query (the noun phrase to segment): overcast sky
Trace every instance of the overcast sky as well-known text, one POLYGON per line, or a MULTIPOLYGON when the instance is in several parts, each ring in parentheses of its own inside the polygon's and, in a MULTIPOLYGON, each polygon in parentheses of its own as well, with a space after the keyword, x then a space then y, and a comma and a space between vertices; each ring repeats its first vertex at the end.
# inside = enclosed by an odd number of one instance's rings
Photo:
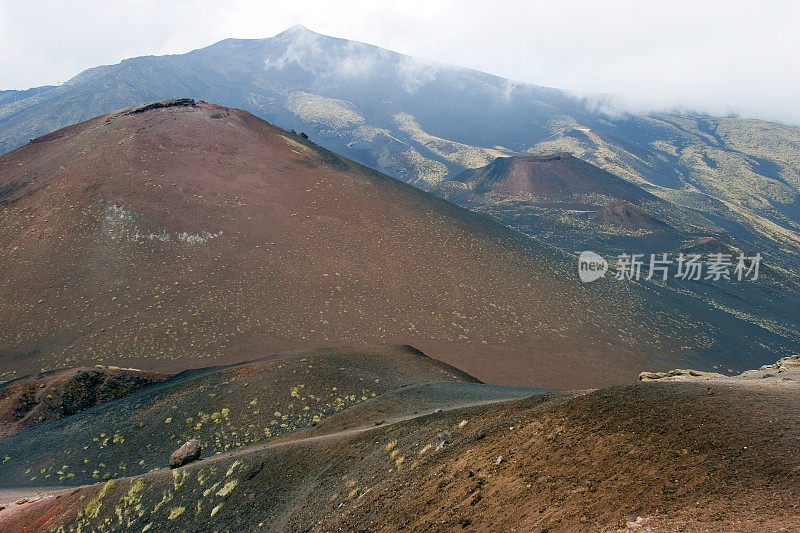
POLYGON ((251 0, 176 1, 160 0, 0 0, 0 89, 16 89, 63 82, 84 69, 138 55, 187 52, 227 37, 254 38, 269 37, 298 23, 320 33, 362 41, 426 59, 471 67, 509 78, 566 89, 583 96, 611 92, 626 109, 689 109, 718 114, 731 113, 800 125, 800 1, 617 0, 489 1, 449 0, 346 1, 286 0, 279 2, 251 0))

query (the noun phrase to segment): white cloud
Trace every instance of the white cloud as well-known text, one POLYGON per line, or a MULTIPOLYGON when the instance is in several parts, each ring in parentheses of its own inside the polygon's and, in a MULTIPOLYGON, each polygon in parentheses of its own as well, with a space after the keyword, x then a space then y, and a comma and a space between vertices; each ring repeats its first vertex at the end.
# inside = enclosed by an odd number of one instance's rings
MULTIPOLYGON (((320 33, 364 41, 425 59, 475 68, 517 80, 563 88, 584 96, 614 93, 614 107, 638 110, 681 107, 719 114, 737 112, 744 115, 800 124, 800 108, 795 100, 800 92, 800 70, 796 66, 800 43, 800 3, 793 1, 707 1, 577 0, 569 2, 523 1, 436 0, 389 2, 359 0, 344 2, 309 0, 293 3, 250 0, 188 1, 77 0, 69 2, 0 0, 0 88, 20 88, 65 80, 85 68, 143 54, 184 52, 229 37, 256 38, 271 36, 299 22, 320 33)), ((369 65, 370 58, 346 58, 338 65, 343 74, 357 75, 369 65)), ((408 80, 412 89, 417 81, 424 82, 430 71, 410 69, 408 80)))
POLYGON ((409 56, 404 56, 395 67, 395 73, 401 77, 404 89, 408 92, 413 93, 426 84, 435 80, 439 72, 442 67, 437 64, 417 59, 409 56))
POLYGON ((320 77, 330 76, 337 78, 357 78, 369 74, 386 51, 379 49, 366 49, 354 42, 350 42, 342 48, 340 53, 333 55, 324 50, 323 37, 319 34, 306 31, 299 27, 294 27, 280 35, 279 39, 284 39, 287 43, 284 52, 278 57, 269 57, 265 59, 265 68, 282 70, 291 65, 295 65, 304 70, 320 77))

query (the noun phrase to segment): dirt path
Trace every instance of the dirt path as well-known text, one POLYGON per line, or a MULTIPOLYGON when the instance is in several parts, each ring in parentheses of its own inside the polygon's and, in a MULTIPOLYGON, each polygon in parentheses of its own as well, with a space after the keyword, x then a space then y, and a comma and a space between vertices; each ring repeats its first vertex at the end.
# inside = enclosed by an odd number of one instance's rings
MULTIPOLYGON (((215 455, 190 464, 192 467, 201 464, 206 465, 262 450, 297 445, 301 445, 350 437, 372 431, 378 431, 390 426, 420 417, 456 411, 461 409, 483 405, 496 404, 500 405, 514 400, 494 400, 488 401, 465 402, 445 409, 429 409, 413 414, 389 418, 379 424, 365 425, 341 431, 308 436, 302 436, 312 430, 303 430, 297 433, 301 436, 290 435, 262 444, 243 447, 233 451, 215 455)), ((0 525, 15 514, 14 510, 23 511, 28 503, 42 502, 70 492, 105 483, 105 482, 66 487, 60 486, 42 486, 19 488, 0 488, 0 507, 6 507, 0 510, 0 525)))
POLYGON ((294 445, 301 445, 349 437, 373 431, 383 430, 387 427, 414 419, 439 413, 450 413, 461 409, 485 405, 495 404, 500 405, 514 401, 516 399, 499 400, 467 402, 443 409, 438 408, 425 410, 418 413, 389 418, 378 424, 365 425, 345 430, 317 435, 302 437, 313 429, 302 430, 294 434, 274 439, 270 442, 244 447, 228 452, 215 455, 190 464, 194 465, 201 463, 205 465, 215 462, 252 453, 258 451, 294 445))
POLYGON ((37 503, 42 506, 46 501, 54 499, 60 495, 73 491, 74 487, 67 488, 61 487, 43 487, 16 489, 0 489, 0 527, 5 522, 13 519, 18 515, 26 512, 30 503, 37 503))

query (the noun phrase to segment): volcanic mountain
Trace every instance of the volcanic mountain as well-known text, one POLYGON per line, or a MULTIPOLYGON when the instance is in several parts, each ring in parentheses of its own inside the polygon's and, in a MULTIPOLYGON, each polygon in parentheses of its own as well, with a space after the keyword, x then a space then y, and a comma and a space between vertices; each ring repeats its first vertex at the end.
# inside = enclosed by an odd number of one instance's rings
MULTIPOLYGON (((187 54, 137 57, 86 70, 65 83, 23 91, 0 91, 0 152, 21 146, 32 138, 122 107, 179 96, 199 98, 246 110, 279 126, 305 132, 319 145, 426 190, 471 169, 487 166, 497 157, 568 153, 642 189, 643 193, 628 191, 645 202, 622 198, 623 202, 594 204, 591 210, 573 209, 565 203, 535 208, 517 199, 473 194, 470 203, 454 198, 460 204, 491 215, 509 226, 574 253, 588 248, 603 253, 660 253, 681 248, 685 241, 728 234, 725 240, 739 249, 759 253, 796 287, 800 281, 800 128, 741 118, 672 113, 605 113, 605 99, 581 99, 560 90, 514 81, 471 69, 433 63, 363 43, 322 35, 298 25, 272 37, 261 39, 227 39, 187 54)), ((796 291, 787 301, 783 288, 768 288, 761 296, 734 289, 733 297, 720 304, 717 298, 707 299, 707 305, 724 308, 759 325, 777 323, 799 335, 796 291), (753 312, 750 302, 776 312, 753 312)), ((583 198, 608 177, 577 167, 563 156, 561 162, 538 162, 538 167, 561 166, 599 181, 580 193, 583 198)), ((14 190, 2 186, 0 197, 14 190)))
POLYGON ((760 249, 795 260, 800 243, 800 128, 741 118, 672 113, 633 114, 604 112, 608 107, 604 98, 579 99, 565 91, 507 79, 466 68, 429 62, 363 43, 322 35, 298 25, 272 37, 261 39, 227 39, 187 54, 137 57, 86 70, 65 83, 23 91, 0 91, 0 152, 15 148, 35 137, 125 106, 180 96, 199 98, 247 110, 282 127, 306 132, 322 146, 424 189, 464 170, 484 166, 499 156, 532 153, 568 152, 675 203, 740 224, 749 237, 761 237, 760 249))
POLYGON ((509 216, 514 209, 526 209, 543 214, 555 214, 560 217, 569 212, 584 220, 592 218, 619 231, 657 233, 674 232, 722 232, 721 228, 696 212, 678 206, 664 200, 640 187, 607 171, 564 152, 557 152, 552 154, 499 157, 486 166, 467 170, 434 186, 432 192, 461 204, 477 209, 503 204, 499 211, 509 216))
POLYGON ((0 271, 0 324, 0 372, 6 376, 59 367, 104 364, 163 372, 261 358, 276 350, 371 343, 410 344, 485 381, 548 386, 587 386, 624 381, 646 368, 685 367, 741 369, 799 350, 795 341, 682 295, 662 292, 658 286, 608 278, 590 285, 578 283, 574 257, 328 151, 301 136, 279 129, 243 111, 186 99, 127 108, 41 137, 0 158, 0 271))
POLYGON ((546 155, 533 155, 497 158, 486 166, 475 169, 466 170, 452 181, 462 183, 467 191, 473 194, 493 193, 499 196, 510 197, 516 196, 529 197, 533 202, 545 205, 549 203, 570 205, 577 209, 599 204, 604 197, 637 203, 653 197, 640 188, 608 172, 563 152, 546 155))

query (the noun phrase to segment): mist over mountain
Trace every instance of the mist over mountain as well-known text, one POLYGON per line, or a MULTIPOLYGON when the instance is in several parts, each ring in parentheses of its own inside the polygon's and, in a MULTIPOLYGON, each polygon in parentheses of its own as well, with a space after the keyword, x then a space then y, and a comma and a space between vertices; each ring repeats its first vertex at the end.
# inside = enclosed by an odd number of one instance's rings
POLYGON ((426 62, 366 44, 320 35, 298 25, 272 38, 248 40, 230 39, 181 55, 139 57, 85 71, 61 86, 0 93, 0 150, 10 150, 41 134, 129 105, 182 96, 199 98, 246 110, 283 127, 305 132, 325 147, 424 189, 464 170, 484 166, 500 155, 564 151, 613 173, 675 203, 715 215, 727 209, 757 233, 764 234, 784 247, 800 247, 800 129, 757 120, 677 114, 604 115, 594 102, 584 101, 559 90, 515 82, 472 70, 426 62))

